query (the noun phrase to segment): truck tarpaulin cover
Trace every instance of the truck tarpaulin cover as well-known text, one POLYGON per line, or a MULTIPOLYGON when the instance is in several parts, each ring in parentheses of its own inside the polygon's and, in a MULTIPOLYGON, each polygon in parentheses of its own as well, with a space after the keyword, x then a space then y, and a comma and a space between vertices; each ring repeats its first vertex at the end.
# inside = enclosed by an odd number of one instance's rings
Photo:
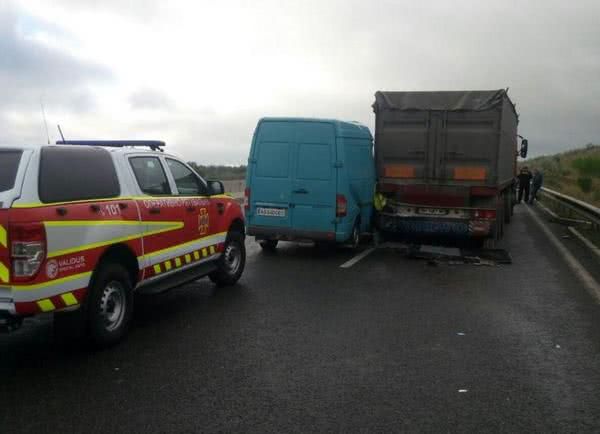
POLYGON ((396 92, 378 91, 375 95, 376 99, 373 105, 374 112, 389 110, 409 111, 413 110, 454 111, 486 111, 502 105, 503 99, 508 97, 504 89, 499 90, 481 91, 449 91, 427 92, 396 92))

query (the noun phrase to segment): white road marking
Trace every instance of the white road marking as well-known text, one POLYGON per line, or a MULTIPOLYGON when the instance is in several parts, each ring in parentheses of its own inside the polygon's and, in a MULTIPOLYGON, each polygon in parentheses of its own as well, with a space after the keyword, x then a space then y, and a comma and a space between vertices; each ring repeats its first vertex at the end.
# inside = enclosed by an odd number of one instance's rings
POLYGON ((563 257, 565 261, 581 281, 590 294, 595 298, 596 302, 600 303, 600 285, 594 278, 559 240, 539 217, 527 206, 526 210, 548 238, 557 249, 563 257))
POLYGON ((600 248, 597 247, 575 228, 570 226, 569 225, 568 230, 571 232, 593 252, 600 258, 600 248))
POLYGON ((340 268, 349 268, 351 267, 361 260, 367 256, 375 250, 375 248, 370 248, 366 250, 365 250, 340 266, 340 268))

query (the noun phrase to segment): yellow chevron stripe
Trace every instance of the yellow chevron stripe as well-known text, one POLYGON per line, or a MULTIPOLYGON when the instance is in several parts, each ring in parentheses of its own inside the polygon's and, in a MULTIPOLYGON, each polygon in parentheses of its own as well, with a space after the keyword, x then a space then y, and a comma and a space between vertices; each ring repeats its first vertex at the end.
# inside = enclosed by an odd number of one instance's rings
POLYGON ((10 273, 9 269, 1 262, 0 263, 0 281, 6 283, 9 281, 10 273))
POLYGON ((215 253, 215 247, 211 245, 209 248, 209 250, 211 255, 215 253))
POLYGON ((172 266, 170 260, 164 262, 165 270, 167 271, 171 270, 172 266))
POLYGON ((0 226, 0 245, 7 247, 7 232, 5 228, 1 225, 0 226))
POLYGON ((222 232, 210 235, 203 237, 181 244, 170 247, 160 250, 151 252, 137 258, 141 261, 152 257, 188 246, 196 243, 203 240, 225 235, 228 233, 226 232, 222 232))
POLYGON ((55 310, 55 306, 54 305, 50 299, 45 299, 37 302, 37 304, 43 312, 49 312, 55 310))
POLYGON ((176 267, 181 267, 182 263, 180 258, 178 257, 175 258, 175 263, 176 267))
POLYGON ((160 274, 162 271, 160 265, 161 264, 155 264, 153 267, 155 274, 160 274))
POLYGON ((203 257, 207 257, 208 256, 208 252, 206 248, 204 248, 203 247, 202 252, 203 257))
POLYGON ((62 294, 61 297, 64 302, 66 306, 72 306, 78 304, 78 302, 74 295, 71 293, 64 293, 66 294, 62 294))
POLYGON ((191 258, 190 254, 186 254, 185 257, 186 264, 187 262, 188 264, 191 263, 191 258))
POLYGON ((195 260, 199 260, 200 259, 200 255, 199 251, 194 251, 193 254, 195 260))

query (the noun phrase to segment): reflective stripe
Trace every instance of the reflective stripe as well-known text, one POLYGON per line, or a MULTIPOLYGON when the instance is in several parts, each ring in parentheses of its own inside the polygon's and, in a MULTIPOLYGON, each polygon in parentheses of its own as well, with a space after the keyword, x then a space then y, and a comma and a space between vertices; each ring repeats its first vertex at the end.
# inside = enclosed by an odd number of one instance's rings
POLYGON ((42 300, 36 302, 39 307, 43 312, 47 312, 52 311, 56 309, 53 303, 50 299, 46 299, 42 300))
POLYGON ((187 262, 188 264, 191 262, 191 258, 190 254, 186 254, 185 257, 186 264, 187 262))
POLYGON ((170 261, 167 261, 164 263, 165 267, 166 271, 167 271, 171 270, 172 266, 170 261))
POLYGON ((201 238, 175 246, 149 253, 141 257, 138 257, 138 261, 143 264, 143 260, 151 260, 145 266, 150 266, 178 256, 182 256, 191 253, 196 250, 220 243, 225 241, 226 237, 226 232, 222 232, 217 234, 201 238))
POLYGON ((48 221, 44 222, 46 229, 48 248, 47 258, 55 257, 140 238, 184 228, 184 223, 176 221, 153 222, 117 220, 97 221, 77 221, 48 221), (143 230, 148 226, 156 228, 152 230, 143 230), (87 244, 77 244, 86 239, 87 244))
POLYGON ((61 297, 66 306, 72 306, 78 304, 78 302, 74 295, 71 293, 64 293, 66 294, 62 294, 61 297))
POLYGON ((162 272, 160 264, 157 264, 153 266, 153 269, 156 274, 160 274, 162 272))
MULTIPOLYGON (((82 273, 73 275, 41 283, 28 285, 14 285, 12 290, 21 291, 27 291, 41 289, 52 286, 58 286, 62 284, 68 283, 79 279, 91 277, 92 271, 82 273)), ((86 285, 81 287, 88 286, 86 285)))
POLYGON ((7 232, 5 228, 1 225, 0 226, 0 245, 7 247, 7 232))
POLYGON ((194 258, 195 260, 199 260, 200 258, 200 256, 199 251, 195 251, 193 252, 194 258))
POLYGON ((10 273, 9 269, 1 262, 0 263, 0 281, 1 281, 5 283, 9 281, 10 273))
POLYGON ((11 286, 12 291, 12 295, 14 302, 31 302, 60 295, 67 292, 72 292, 89 286, 92 271, 54 280, 39 284, 17 286, 17 285, 11 286))
POLYGON ((215 253, 215 247, 211 245, 209 248, 209 250, 211 255, 215 253))
POLYGON ((206 248, 205 248, 203 249, 202 250, 202 256, 204 257, 208 256, 208 252, 206 248))
POLYGON ((175 263, 176 267, 181 267, 182 263, 179 257, 178 257, 176 258, 175 259, 175 263))
MULTIPOLYGON (((34 208, 56 206, 74 204, 79 204, 93 202, 95 203, 100 202, 123 201, 146 200, 157 200, 157 198, 152 196, 132 196, 130 197, 104 198, 95 199, 91 200, 89 199, 65 202, 43 203, 39 202, 23 203, 19 203, 17 202, 12 205, 13 208, 34 208)), ((169 197, 169 199, 179 199, 183 200, 191 198, 208 200, 209 199, 232 199, 233 197, 227 194, 222 195, 206 196, 191 196, 169 197)))

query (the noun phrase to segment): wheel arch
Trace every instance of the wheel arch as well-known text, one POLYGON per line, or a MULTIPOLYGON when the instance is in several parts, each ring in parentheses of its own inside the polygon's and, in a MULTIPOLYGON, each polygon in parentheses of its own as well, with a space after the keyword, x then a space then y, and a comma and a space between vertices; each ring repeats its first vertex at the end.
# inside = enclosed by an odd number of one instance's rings
POLYGON ((120 243, 111 246, 105 250, 99 259, 92 275, 90 285, 92 284, 97 273, 104 263, 116 263, 124 266, 130 275, 132 286, 134 289, 139 280, 139 266, 137 258, 131 248, 124 244, 120 243))
POLYGON ((228 233, 229 232, 235 231, 241 233, 244 237, 245 235, 245 225, 243 220, 239 218, 235 218, 231 223, 228 229, 228 233))

